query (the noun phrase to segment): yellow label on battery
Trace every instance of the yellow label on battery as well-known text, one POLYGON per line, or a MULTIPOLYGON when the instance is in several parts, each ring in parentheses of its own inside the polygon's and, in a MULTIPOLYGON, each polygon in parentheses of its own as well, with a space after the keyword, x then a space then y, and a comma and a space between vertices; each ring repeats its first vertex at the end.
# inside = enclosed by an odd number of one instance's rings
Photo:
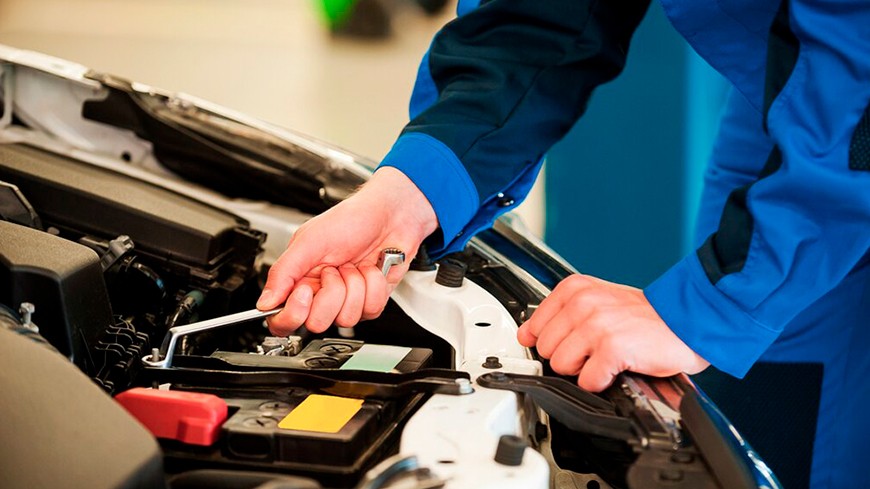
POLYGON ((338 433, 361 408, 363 400, 324 395, 312 394, 296 407, 278 424, 278 428, 326 433, 338 433))

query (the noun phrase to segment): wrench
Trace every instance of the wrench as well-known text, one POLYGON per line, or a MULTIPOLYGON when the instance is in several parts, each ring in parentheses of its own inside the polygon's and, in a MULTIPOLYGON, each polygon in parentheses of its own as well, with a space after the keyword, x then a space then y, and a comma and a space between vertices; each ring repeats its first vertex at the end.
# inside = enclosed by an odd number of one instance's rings
MULTIPOLYGON (((180 338, 192 334, 232 325, 246 321, 269 317, 281 311, 284 307, 281 307, 266 311, 255 309, 223 316, 185 325, 169 328, 160 348, 153 348, 151 354, 143 357, 142 361, 146 366, 161 368, 171 368, 175 350, 180 338)), ((386 277, 392 266, 403 263, 406 255, 400 250, 393 248, 388 248, 381 251, 377 265, 386 277)))

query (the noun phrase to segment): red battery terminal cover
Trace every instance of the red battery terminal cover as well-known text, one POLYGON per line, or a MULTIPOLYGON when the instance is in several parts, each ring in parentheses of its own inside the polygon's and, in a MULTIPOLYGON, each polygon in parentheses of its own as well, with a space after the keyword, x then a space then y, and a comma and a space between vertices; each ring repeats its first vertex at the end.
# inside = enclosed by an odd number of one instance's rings
POLYGON ((139 388, 133 388, 115 396, 115 400, 151 432, 157 438, 171 439, 194 445, 210 446, 218 440, 221 428, 228 415, 228 407, 224 400, 214 395, 209 394, 139 388))

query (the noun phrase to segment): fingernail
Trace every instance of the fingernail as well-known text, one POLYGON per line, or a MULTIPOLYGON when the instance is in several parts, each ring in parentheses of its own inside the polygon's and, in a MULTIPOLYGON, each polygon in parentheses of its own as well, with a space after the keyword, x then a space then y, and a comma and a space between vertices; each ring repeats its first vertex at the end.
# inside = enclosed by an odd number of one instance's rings
POLYGON ((307 286, 303 285, 298 288, 295 297, 298 303, 307 306, 310 304, 313 296, 313 292, 311 288, 307 286))
POLYGON ((257 302, 256 306, 259 310, 267 307, 271 304, 272 300, 273 293, 271 289, 264 289, 262 292, 260 297, 257 302))

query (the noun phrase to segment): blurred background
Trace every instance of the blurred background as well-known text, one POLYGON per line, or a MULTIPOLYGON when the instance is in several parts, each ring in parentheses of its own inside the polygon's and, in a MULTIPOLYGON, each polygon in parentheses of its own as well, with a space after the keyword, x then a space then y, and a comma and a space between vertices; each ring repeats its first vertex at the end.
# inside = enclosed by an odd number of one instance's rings
MULTIPOLYGON (((115 0, 0 0, 0 43, 42 52, 164 89, 189 93, 259 118, 315 136, 376 160, 382 158, 407 120, 407 103, 420 59, 435 32, 454 15, 456 0, 115 0)), ((694 247, 692 226, 704 167, 726 89, 725 83, 684 44, 655 3, 634 39, 626 72, 615 82, 598 90, 584 119, 550 152, 543 177, 519 211, 530 228, 583 272, 643 287, 694 247)))

